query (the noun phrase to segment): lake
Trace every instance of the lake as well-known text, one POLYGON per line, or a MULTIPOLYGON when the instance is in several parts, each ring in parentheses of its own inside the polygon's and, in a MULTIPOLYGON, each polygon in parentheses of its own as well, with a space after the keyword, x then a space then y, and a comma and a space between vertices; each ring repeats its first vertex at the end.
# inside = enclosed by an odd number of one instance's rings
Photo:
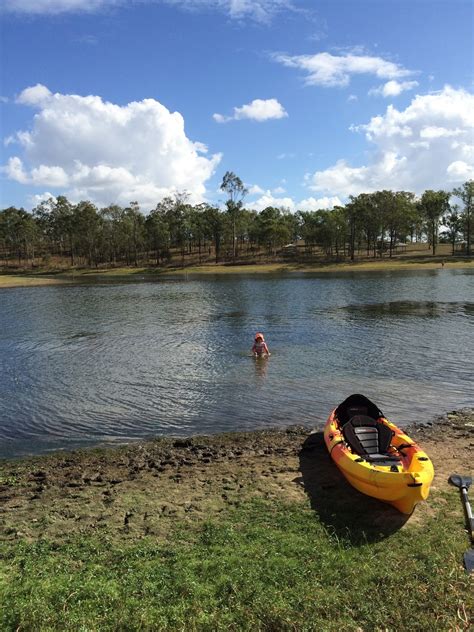
POLYGON ((307 274, 279 276, 216 276, 172 278, 130 283, 124 280, 76 285, 5 289, 0 292, 0 457, 10 457, 108 443, 121 443, 155 436, 204 434, 302 423, 321 428, 331 409, 352 392, 360 392, 372 399, 397 425, 427 421, 448 410, 474 405, 474 270, 444 270, 307 274), (249 355, 255 331, 263 331, 273 356, 266 361, 256 361, 249 355))

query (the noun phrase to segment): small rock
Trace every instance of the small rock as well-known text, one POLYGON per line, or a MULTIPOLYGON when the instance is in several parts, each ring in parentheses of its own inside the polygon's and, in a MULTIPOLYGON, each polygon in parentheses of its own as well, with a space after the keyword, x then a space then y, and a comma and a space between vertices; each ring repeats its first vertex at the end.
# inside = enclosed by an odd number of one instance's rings
POLYGON ((179 439, 176 439, 173 444, 173 447, 178 448, 182 448, 191 447, 193 444, 192 439, 188 438, 183 438, 179 439))

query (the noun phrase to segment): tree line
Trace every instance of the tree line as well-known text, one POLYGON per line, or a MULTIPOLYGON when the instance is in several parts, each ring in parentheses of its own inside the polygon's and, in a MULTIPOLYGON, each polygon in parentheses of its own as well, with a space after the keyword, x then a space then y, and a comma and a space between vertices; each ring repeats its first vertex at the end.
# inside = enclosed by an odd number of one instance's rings
POLYGON ((135 201, 125 207, 113 205, 98 209, 90 200, 73 204, 64 195, 42 202, 30 212, 13 207, 0 210, 0 258, 5 262, 15 260, 19 265, 32 264, 39 258, 45 263, 52 257, 67 258, 72 266, 127 265, 152 264, 160 266, 178 258, 183 266, 189 254, 198 260, 231 261, 256 253, 275 255, 283 246, 301 241, 308 252, 318 251, 328 257, 355 259, 356 252, 369 257, 392 257, 400 243, 426 241, 434 255, 440 238, 452 244, 452 254, 461 243, 463 252, 470 257, 474 192, 474 179, 451 191, 427 190, 418 198, 412 192, 384 190, 350 197, 348 203, 330 210, 300 211, 293 213, 285 209, 269 206, 259 212, 245 208, 244 201, 247 191, 239 177, 227 171, 220 186, 227 196, 224 210, 206 203, 191 205, 185 192, 164 198, 146 215, 135 201))

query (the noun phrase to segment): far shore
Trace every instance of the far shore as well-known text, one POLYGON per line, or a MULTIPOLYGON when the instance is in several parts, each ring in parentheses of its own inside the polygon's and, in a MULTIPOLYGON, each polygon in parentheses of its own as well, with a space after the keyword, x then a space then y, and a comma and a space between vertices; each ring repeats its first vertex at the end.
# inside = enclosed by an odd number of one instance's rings
POLYGON ((326 263, 286 263, 238 264, 207 264, 184 267, 137 267, 58 269, 14 270, 10 271, 6 270, 0 271, 0 288, 69 284, 76 281, 113 279, 117 277, 144 278, 149 279, 172 276, 183 276, 194 275, 198 276, 221 275, 257 275, 280 274, 284 275, 314 273, 343 273, 409 270, 474 269, 474 259, 438 257, 415 257, 411 259, 399 259, 367 260, 352 262, 326 263))

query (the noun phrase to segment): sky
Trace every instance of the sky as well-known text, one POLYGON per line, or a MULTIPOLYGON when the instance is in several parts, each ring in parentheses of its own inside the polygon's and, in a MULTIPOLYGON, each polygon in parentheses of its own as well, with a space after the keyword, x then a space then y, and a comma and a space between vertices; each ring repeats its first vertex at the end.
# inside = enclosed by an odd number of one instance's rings
POLYGON ((187 191, 191 203, 224 204, 226 196, 219 188, 226 170, 237 174, 249 190, 244 204, 259 211, 270 205, 294 211, 333 207, 360 193, 384 189, 412 191, 419 195, 426 189, 451 189, 474 177, 474 1, 465 0, 2 0, 0 11, 1 29, 0 126, 0 209, 13 205, 30 210, 51 196, 66 195, 71 201, 90 200, 100 207, 137 201, 147 213, 164 197, 187 191))

